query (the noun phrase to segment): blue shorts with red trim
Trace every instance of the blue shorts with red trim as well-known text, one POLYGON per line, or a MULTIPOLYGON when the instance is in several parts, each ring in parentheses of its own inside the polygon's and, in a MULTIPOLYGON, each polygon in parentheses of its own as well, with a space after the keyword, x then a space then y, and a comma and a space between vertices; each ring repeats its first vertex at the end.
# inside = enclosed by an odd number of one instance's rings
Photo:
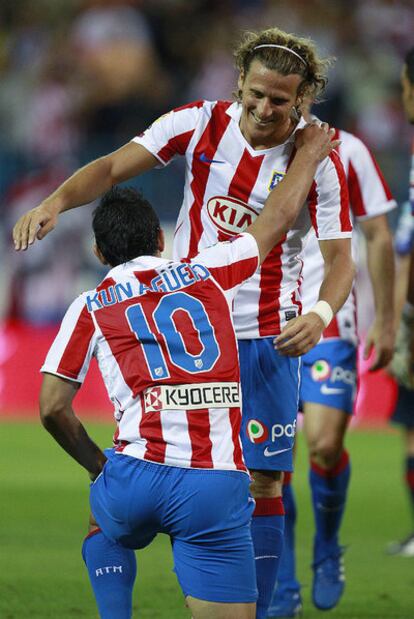
POLYGON ((165 533, 171 537, 175 571, 184 594, 203 600, 228 603, 254 603, 257 598, 256 578, 253 545, 250 530, 250 521, 255 504, 249 493, 249 475, 235 471, 191 469, 166 466, 106 450, 108 459, 100 476, 90 486, 90 501, 92 512, 103 533, 111 540, 130 548, 142 548, 148 545, 158 533, 165 533))
POLYGON ((242 401, 242 420, 241 437, 245 462, 250 470, 293 471, 293 461, 292 452, 296 430, 296 421, 298 409, 300 374, 300 359, 281 356, 274 348, 273 338, 238 340, 241 377, 242 401))
POLYGON ((356 373, 357 353, 356 347, 349 342, 340 339, 324 340, 317 345, 302 357, 300 400, 302 409, 303 403, 317 403, 343 411, 352 415, 356 391, 357 371, 356 373))

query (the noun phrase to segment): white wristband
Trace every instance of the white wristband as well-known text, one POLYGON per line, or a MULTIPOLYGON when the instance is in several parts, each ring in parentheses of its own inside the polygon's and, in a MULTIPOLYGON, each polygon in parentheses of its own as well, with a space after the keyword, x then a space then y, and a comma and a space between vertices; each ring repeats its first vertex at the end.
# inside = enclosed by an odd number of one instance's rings
POLYGON ((333 312, 331 307, 327 301, 319 300, 308 312, 313 312, 317 314, 321 319, 326 327, 328 326, 331 321, 333 317, 333 312))

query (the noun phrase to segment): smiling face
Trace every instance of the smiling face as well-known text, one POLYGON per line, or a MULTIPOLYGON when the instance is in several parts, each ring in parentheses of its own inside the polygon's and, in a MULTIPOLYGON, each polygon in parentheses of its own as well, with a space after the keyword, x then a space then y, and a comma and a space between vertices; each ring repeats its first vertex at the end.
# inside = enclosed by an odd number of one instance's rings
POLYGON ((403 104, 404 108, 408 121, 412 124, 414 124, 414 83, 410 82, 409 78, 407 74, 407 68, 404 64, 401 75, 402 97, 403 104))
POLYGON ((242 113, 240 120, 240 129, 245 138, 254 149, 265 149, 283 143, 292 132, 296 124, 292 116, 293 108, 301 103, 297 93, 303 78, 297 74, 292 74, 284 76, 273 70, 266 68, 259 60, 254 60, 246 74, 240 74, 238 85, 241 92, 242 113))

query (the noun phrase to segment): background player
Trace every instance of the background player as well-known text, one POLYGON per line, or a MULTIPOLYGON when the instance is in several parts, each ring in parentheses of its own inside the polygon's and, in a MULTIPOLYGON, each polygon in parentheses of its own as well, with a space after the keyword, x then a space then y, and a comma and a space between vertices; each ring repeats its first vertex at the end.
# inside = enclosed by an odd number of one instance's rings
POLYGON ((93 215, 96 257, 112 267, 100 286, 78 297, 69 309, 42 368, 44 375, 40 402, 42 422, 63 448, 88 471, 94 482, 91 488, 91 507, 101 528, 85 541, 83 550, 102 618, 121 619, 131 616, 131 594, 136 569, 133 548, 147 546, 159 531, 171 535, 176 572, 194 619, 253 619, 256 595, 255 567, 249 521, 254 504, 249 498, 249 480, 242 455, 239 432, 241 419, 237 346, 230 308, 239 284, 252 275, 276 242, 290 229, 311 185, 318 162, 332 149, 330 131, 314 126, 297 135, 297 151, 285 180, 270 193, 262 213, 244 234, 200 252, 192 261, 171 261, 160 258, 164 240, 157 216, 148 203, 134 191, 113 189, 106 194, 93 215), (105 455, 89 437, 72 410, 72 402, 95 355, 111 399, 114 403, 118 428, 114 438, 114 448, 105 455), (105 568, 89 560, 90 547, 106 538, 105 568), (118 576, 119 596, 104 582, 95 585, 105 573, 118 576), (118 596, 128 599, 124 605, 118 605, 118 596))
MULTIPOLYGON (((414 373, 413 369, 414 349, 414 268, 413 222, 414 210, 414 141, 413 143, 410 179, 409 200, 411 219, 409 214, 400 218, 400 230, 404 239, 397 235, 396 249, 399 254, 404 256, 411 252, 410 264, 408 268, 408 285, 401 290, 401 295, 406 301, 402 311, 400 327, 398 332, 396 350, 391 369, 399 384, 399 391, 396 409, 390 420, 399 424, 404 428, 405 446, 405 460, 404 473, 411 504, 414 511, 414 373)), ((414 48, 410 48, 406 56, 401 75, 402 95, 403 104, 406 116, 410 124, 414 124, 414 48)), ((405 556, 414 556, 414 533, 401 541, 392 543, 387 550, 393 554, 401 554, 405 556)), ((401 282, 405 285, 404 276, 405 264, 402 264, 401 282)), ((403 262, 408 259, 404 257, 403 262)))
MULTIPOLYGON (((304 414, 304 432, 310 456, 310 472, 309 476, 316 531, 314 539, 313 564, 314 577, 312 591, 314 605, 325 610, 335 607, 343 592, 345 581, 341 549, 338 538, 345 507, 350 475, 350 459, 344 445, 345 434, 349 423, 356 392, 357 360, 357 343, 356 299, 354 290, 323 335, 323 340, 303 357, 300 396, 302 410, 304 414)), ((364 352, 366 359, 374 351, 370 371, 386 367, 392 357, 394 338, 393 290, 394 286, 394 262, 392 238, 386 215, 396 204, 373 156, 360 139, 348 132, 336 130, 336 136, 341 142, 338 151, 345 168, 352 212, 366 240, 368 269, 373 290, 375 306, 375 320, 367 335, 364 352)), ((294 617, 301 609, 300 586, 295 573, 294 531, 296 515, 296 506, 289 475, 284 484, 283 498, 286 512, 284 553, 278 579, 278 587, 269 610, 269 617, 294 617)), ((323 278, 323 262, 315 235, 311 235, 304 251, 303 282, 301 288, 304 309, 311 307, 315 301, 317 291, 323 278)), ((353 242, 354 260, 357 256, 357 237, 353 242)), ((310 120, 311 116, 306 108, 305 117, 310 120)))
MULTIPOLYGON (((405 355, 401 358, 398 349, 394 356, 391 368, 398 376, 398 397, 395 409, 391 417, 390 421, 400 426, 402 430, 404 449, 404 479, 408 494, 412 514, 414 518, 414 384, 411 376, 407 371, 407 360, 405 355)), ((414 231, 414 219, 412 215, 410 203, 406 203, 399 218, 395 238, 395 249, 398 260, 396 295, 396 315, 399 320, 407 296, 407 289, 410 266, 410 260, 414 231)), ((411 557, 414 556, 414 524, 411 533, 402 540, 390 543, 387 548, 387 553, 411 557)), ((410 337, 405 329, 405 338, 410 337)))
MULTIPOLYGON (((38 207, 19 220, 14 229, 15 249, 26 249, 36 238, 43 238, 55 225, 60 212, 92 201, 112 186, 158 165, 166 165, 178 154, 186 157, 186 177, 183 202, 176 228, 174 251, 176 257, 193 257, 203 247, 243 231, 261 210, 269 192, 285 175, 294 152, 294 133, 306 124, 299 119, 298 110, 304 96, 318 97, 326 82, 327 62, 320 59, 312 43, 276 29, 246 35, 235 53, 239 75, 237 103, 198 101, 172 111, 159 119, 142 135, 120 149, 87 165, 76 173, 38 207)), ((280 471, 292 469, 292 452, 296 423, 299 381, 298 357, 312 347, 348 295, 353 277, 353 267, 350 251, 351 228, 345 177, 339 157, 334 152, 318 167, 309 196, 292 229, 273 250, 250 282, 240 290, 234 306, 234 317, 239 346, 243 395, 246 404, 242 422, 242 441, 247 464, 254 477, 252 492, 256 500, 252 531, 255 549, 259 593, 257 616, 264 617, 272 594, 283 538, 283 505, 281 499, 280 471), (312 312, 302 317, 298 288, 302 265, 298 259, 304 240, 312 225, 316 228, 325 264, 325 274, 317 307, 323 322, 312 312), (275 336, 279 354, 272 350, 275 336)))

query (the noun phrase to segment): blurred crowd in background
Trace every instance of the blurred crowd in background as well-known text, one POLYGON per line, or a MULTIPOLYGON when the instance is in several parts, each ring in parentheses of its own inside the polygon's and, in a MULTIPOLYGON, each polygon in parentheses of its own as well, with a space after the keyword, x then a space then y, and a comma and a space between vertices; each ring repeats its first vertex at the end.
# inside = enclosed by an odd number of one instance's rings
MULTIPOLYGON (((313 109, 318 116, 335 126, 354 132, 368 144, 374 153, 399 204, 407 200, 410 139, 410 129, 404 117, 400 99, 400 72, 405 52, 413 45, 414 15, 412 0, 35 0, 2 0, 0 7, 0 129, 0 203, 2 208, 0 254, 2 260, 0 316, 44 324, 59 320, 76 293, 95 286, 99 272, 91 252, 90 209, 80 209, 62 217, 58 230, 26 252, 18 255, 12 249, 10 229, 21 213, 36 205, 77 167, 126 143, 162 113, 195 99, 231 99, 237 78, 231 52, 242 31, 275 26, 315 40, 322 55, 335 56, 325 100, 313 109)), ((137 180, 137 185, 156 206, 164 222, 174 223, 182 198, 182 163, 176 162, 160 175, 156 170, 137 180)))

